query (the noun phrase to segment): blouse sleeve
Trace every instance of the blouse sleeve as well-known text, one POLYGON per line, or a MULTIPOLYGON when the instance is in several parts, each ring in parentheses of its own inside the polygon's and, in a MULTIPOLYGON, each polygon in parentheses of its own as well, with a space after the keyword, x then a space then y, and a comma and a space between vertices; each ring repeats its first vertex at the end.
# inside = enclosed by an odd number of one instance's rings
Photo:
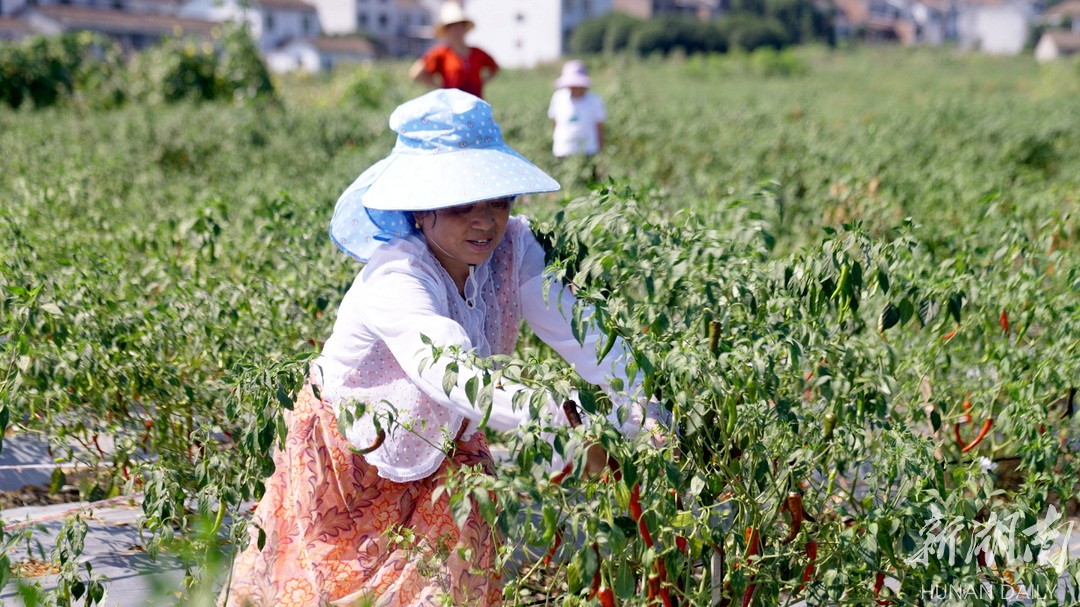
POLYGON ((599 386, 615 399, 612 383, 616 379, 622 382, 624 396, 615 400, 621 402, 638 397, 641 390, 640 382, 631 382, 625 371, 629 355, 622 338, 616 338, 613 346, 602 360, 597 360, 599 343, 607 337, 588 321, 594 312, 591 307, 584 311, 583 318, 588 329, 582 343, 572 333, 571 321, 576 299, 569 288, 555 280, 549 280, 545 272, 544 251, 530 231, 525 230, 524 256, 520 275, 521 287, 520 292, 522 313, 530 327, 540 339, 550 346, 573 367, 578 374, 589 383, 599 386))
MULTIPOLYGON (((421 273, 404 258, 390 263, 382 264, 368 276, 359 304, 365 315, 365 325, 385 343, 406 374, 434 401, 448 407, 474 422, 481 420, 487 413, 486 407, 478 407, 469 401, 465 388, 469 379, 480 376, 479 370, 459 364, 457 381, 448 394, 443 388, 443 378, 451 357, 443 356, 421 370, 422 361, 431 358, 431 347, 424 343, 422 336, 426 336, 435 347, 459 347, 465 350, 473 346, 464 328, 447 315, 445 289, 435 277, 421 273)), ((525 386, 504 380, 494 391, 487 426, 497 430, 511 430, 529 419, 528 397, 532 392, 525 386), (518 392, 525 392, 524 397, 517 397, 522 405, 516 408, 514 401, 518 392)), ((557 409, 549 403, 549 414, 557 417, 557 409)))
POLYGON ((422 57, 424 68, 426 72, 433 74, 443 74, 443 55, 441 46, 435 46, 427 51, 422 57))

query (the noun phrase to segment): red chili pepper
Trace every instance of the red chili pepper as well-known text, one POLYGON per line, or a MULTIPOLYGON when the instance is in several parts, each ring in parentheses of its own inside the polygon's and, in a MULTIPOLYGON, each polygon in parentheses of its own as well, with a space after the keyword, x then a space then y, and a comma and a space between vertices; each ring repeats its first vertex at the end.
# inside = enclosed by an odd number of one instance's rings
POLYGON ((648 576, 647 587, 647 600, 649 605, 653 604, 660 592, 661 585, 659 575, 657 574, 652 574, 648 576))
POLYGON ((643 516, 643 511, 640 502, 640 485, 635 483, 631 490, 629 504, 629 508, 632 519, 638 523, 639 531, 646 546, 652 548, 654 544, 643 516))
POLYGON ((1008 333, 1010 327, 1008 317, 1007 310, 1003 309, 999 318, 1000 324, 1004 332, 1008 333))
MULTIPOLYGON (((884 584, 886 575, 882 572, 878 572, 876 575, 875 582, 873 589, 873 594, 876 598, 878 596, 884 584)), ((891 601, 886 599, 875 599, 876 604, 884 606, 891 604, 891 601)))
POLYGON ((591 591, 589 597, 591 599, 595 597, 601 589, 601 571, 599 566, 600 558, 599 550, 597 544, 593 543, 593 549, 597 559, 597 567, 592 580, 591 591))
MULTIPOLYGON (((662 557, 658 557, 655 562, 656 574, 649 577, 649 600, 655 599, 658 595, 665 607, 673 607, 674 605, 668 589, 665 585, 666 581, 666 567, 662 557)), ((648 548, 654 547, 654 543, 643 515, 643 510, 640 503, 640 485, 635 483, 631 490, 629 504, 629 508, 632 519, 637 522, 643 541, 648 548)))
POLYGON ((676 545, 679 550, 684 553, 688 553, 688 543, 686 538, 681 536, 676 536, 676 545))
MULTIPOLYGON (((747 546, 747 562, 760 551, 760 536, 758 531, 751 526, 746 529, 745 535, 747 546)), ((756 586, 753 582, 755 576, 751 574, 749 583, 744 592, 741 604, 742 607, 747 607, 752 603, 754 594, 756 590, 756 586)))
POLYGON ((95 448, 97 452, 101 458, 105 458, 105 453, 99 443, 99 435, 100 434, 96 433, 92 435, 92 441, 95 448))
POLYGON ((377 436, 371 445, 365 449, 356 451, 362 455, 370 453, 380 447, 385 440, 386 434, 384 430, 380 428, 377 432, 377 436))
POLYGON ((601 607, 615 607, 615 601, 612 589, 609 587, 602 587, 598 594, 601 607))
POLYGON ((941 336, 941 339, 945 340, 949 340, 953 338, 957 333, 958 331, 958 327, 948 333, 944 335, 941 336))
POLYGON ((760 540, 760 536, 757 530, 752 527, 747 527, 745 534, 745 540, 748 547, 747 555, 749 561, 749 558, 758 554, 760 540))
POLYGON ((789 493, 782 509, 789 511, 791 518, 791 526, 788 534, 782 542, 783 546, 790 543, 799 535, 804 517, 804 508, 802 502, 802 495, 794 491, 789 493))
POLYGON ((551 482, 556 485, 560 484, 571 471, 573 467, 572 464, 568 464, 558 473, 552 477, 551 482))
POLYGON ((744 594, 741 603, 741 607, 749 607, 752 603, 754 594, 756 590, 756 584, 749 584, 744 592, 744 594))
POLYGON ((961 452, 965 453, 975 448, 985 437, 988 433, 993 423, 993 418, 987 418, 984 423, 979 433, 973 441, 962 448, 961 452))
POLYGON ((971 404, 969 400, 965 400, 963 404, 964 414, 960 419, 960 421, 954 424, 954 437, 963 454, 973 449, 985 438, 992 426, 993 422, 993 418, 989 417, 985 420, 980 431, 976 437, 971 443, 967 443, 962 437, 960 427, 962 423, 970 423, 972 418, 969 412, 971 408, 971 404))
POLYGON ((569 425, 573 428, 577 428, 583 423, 576 405, 572 400, 568 400, 563 403, 562 407, 567 418, 569 425))
POLYGON ((670 595, 670 591, 666 584, 667 575, 665 562, 662 557, 658 557, 655 566, 657 570, 657 575, 659 586, 658 590, 662 605, 665 607, 675 607, 675 603, 670 595))
POLYGON ((563 535, 561 530, 557 530, 555 534, 554 541, 553 545, 550 547, 545 556, 544 562, 545 566, 549 565, 554 555, 561 544, 563 535))
MULTIPOLYGON (((808 563, 804 571, 802 578, 804 584, 808 582, 812 579, 815 572, 817 553, 817 542, 812 540, 807 542, 805 552, 808 559, 808 563)), ((801 591, 803 586, 799 586, 801 591)))

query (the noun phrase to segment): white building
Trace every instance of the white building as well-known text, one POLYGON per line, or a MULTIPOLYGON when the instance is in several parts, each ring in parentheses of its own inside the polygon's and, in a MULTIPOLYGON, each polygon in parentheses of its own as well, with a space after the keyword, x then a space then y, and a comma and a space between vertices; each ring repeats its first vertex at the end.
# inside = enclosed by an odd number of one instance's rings
POLYGON ((267 51, 295 38, 314 38, 322 32, 316 7, 302 0, 258 0, 249 3, 238 0, 192 0, 179 11, 181 16, 220 22, 231 21, 245 22, 249 25, 253 38, 257 40, 261 50, 267 51))
POLYGON ((910 16, 914 24, 913 43, 935 46, 943 44, 953 32, 948 32, 949 20, 949 8, 944 0, 915 0, 910 6, 910 16))
POLYGON ((464 9, 477 26, 469 33, 468 42, 485 50, 504 68, 531 68, 541 63, 557 61, 564 52, 571 32, 581 22, 612 11, 612 0, 465 0, 464 9))
POLYGON ((963 4, 957 5, 957 34, 960 48, 964 50, 975 50, 992 54, 1015 55, 1023 51, 1028 40, 1035 11, 1030 3, 1022 1, 985 1, 979 3, 963 4))
POLYGON ((393 56, 418 55, 429 45, 432 28, 432 16, 436 13, 439 2, 432 0, 310 0, 317 8, 319 17, 325 32, 329 34, 347 34, 363 32, 378 40, 386 53, 393 56))
POLYGON ((1034 50, 1034 58, 1040 63, 1056 60, 1062 58, 1074 56, 1080 53, 1080 32, 1065 30, 1053 30, 1044 32, 1034 50))
POLYGON ((312 73, 332 70, 338 65, 344 63, 370 63, 376 59, 376 50, 369 41, 356 37, 321 37, 317 38, 295 39, 266 54, 267 66, 271 71, 281 73, 300 69, 312 73))

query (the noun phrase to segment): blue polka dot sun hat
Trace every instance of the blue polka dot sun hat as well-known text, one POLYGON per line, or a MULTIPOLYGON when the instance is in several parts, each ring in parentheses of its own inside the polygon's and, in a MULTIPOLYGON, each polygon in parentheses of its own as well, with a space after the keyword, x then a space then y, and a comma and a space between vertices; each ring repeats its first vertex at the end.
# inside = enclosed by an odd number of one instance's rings
POLYGON ((556 181, 505 143, 488 103, 475 96, 456 89, 437 89, 401 105, 390 116, 389 125, 399 136, 389 156, 364 171, 338 199, 330 227, 330 236, 337 246, 359 261, 366 262, 377 246, 394 238, 406 237, 415 232, 408 211, 432 210, 522 194, 557 191, 560 187, 556 181))

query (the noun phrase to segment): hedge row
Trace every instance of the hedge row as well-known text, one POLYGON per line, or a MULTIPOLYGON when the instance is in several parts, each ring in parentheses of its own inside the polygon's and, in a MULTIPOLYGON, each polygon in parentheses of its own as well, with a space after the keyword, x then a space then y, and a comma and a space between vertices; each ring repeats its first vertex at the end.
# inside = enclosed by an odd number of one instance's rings
POLYGON ((75 104, 98 108, 112 108, 129 101, 169 103, 187 99, 203 100, 273 96, 274 90, 267 70, 246 28, 226 26, 215 34, 210 42, 182 38, 164 39, 162 43, 136 55, 127 62, 120 46, 107 36, 90 32, 81 32, 52 36, 34 36, 16 44, 0 45, 0 102, 14 108, 26 106, 38 108, 56 105, 75 104))
POLYGON ((642 56, 658 53, 666 54, 677 49, 689 54, 702 53, 721 53, 737 48, 750 51, 764 47, 779 49, 794 44, 816 41, 831 42, 832 36, 827 16, 811 4, 800 0, 791 0, 773 5, 751 6, 749 2, 739 10, 714 21, 704 21, 682 16, 666 16, 643 21, 617 11, 580 24, 574 31, 569 42, 572 52, 579 54, 607 52, 632 52, 642 56))

